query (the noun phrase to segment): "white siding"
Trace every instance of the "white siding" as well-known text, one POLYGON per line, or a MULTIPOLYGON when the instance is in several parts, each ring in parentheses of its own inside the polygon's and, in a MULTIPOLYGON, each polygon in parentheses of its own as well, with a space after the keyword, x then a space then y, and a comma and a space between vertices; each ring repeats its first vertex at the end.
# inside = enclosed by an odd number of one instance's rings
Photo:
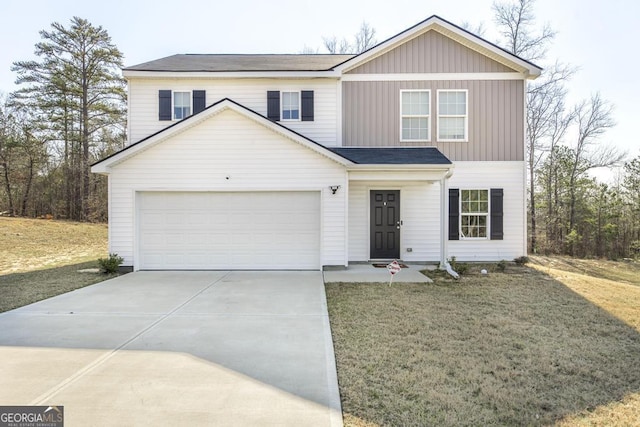
POLYGON ((400 190, 400 214, 402 221, 400 258, 406 261, 439 261, 440 241, 440 186, 438 182, 433 183, 415 182, 402 182, 350 181, 349 189, 349 261, 369 261, 370 230, 369 225, 369 216, 370 190, 378 189, 385 190, 400 190), (407 248, 411 248, 413 252, 407 252, 407 248))
POLYGON ((124 257, 124 265, 133 265, 136 253, 135 192, 147 191, 321 191, 321 261, 323 265, 346 265, 344 241, 345 233, 346 192, 338 191, 334 196, 328 188, 331 184, 346 187, 344 167, 282 136, 235 112, 227 110, 145 151, 112 168, 110 178, 110 250, 124 257))
POLYGON ((449 257, 454 256, 461 261, 489 261, 510 260, 526 254, 525 232, 526 228, 525 203, 525 170, 523 162, 455 162, 454 174, 449 181, 449 188, 470 189, 481 189, 500 188, 504 189, 503 207, 504 211, 504 240, 469 240, 449 241, 448 253, 449 257))
POLYGON ((314 90, 314 121, 282 122, 285 126, 323 145, 332 146, 337 145, 337 100, 339 88, 335 80, 329 79, 284 80, 279 79, 141 79, 129 78, 129 142, 136 142, 172 124, 172 121, 158 121, 158 90, 186 91, 206 90, 206 105, 208 106, 224 98, 228 98, 265 116, 267 112, 267 90, 290 91, 314 90))

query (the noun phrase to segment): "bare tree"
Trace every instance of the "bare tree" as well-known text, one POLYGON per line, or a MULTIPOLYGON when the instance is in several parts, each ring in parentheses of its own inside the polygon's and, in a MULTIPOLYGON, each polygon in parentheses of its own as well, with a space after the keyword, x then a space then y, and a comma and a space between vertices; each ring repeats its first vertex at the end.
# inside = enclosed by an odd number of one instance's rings
POLYGON ((375 38, 376 30, 365 21, 363 21, 358 32, 355 34, 353 43, 351 43, 345 38, 338 40, 336 36, 322 36, 324 48, 331 54, 357 54, 369 49, 377 44, 377 39, 375 38))
POLYGON ((596 93, 588 100, 583 101, 575 107, 574 111, 577 130, 576 142, 574 148, 574 156, 569 183, 570 204, 569 225, 569 230, 574 230, 575 223, 576 181, 583 174, 592 169, 617 165, 625 158, 626 153, 620 152, 613 146, 594 146, 598 139, 609 129, 615 126, 615 122, 612 117, 613 106, 601 98, 600 94, 596 93))
POLYGON ((469 21, 463 21, 460 25, 461 27, 469 32, 474 34, 480 37, 484 37, 486 32, 486 29, 483 22, 481 22, 477 25, 473 24, 469 21))
POLYGON ((544 24, 540 31, 535 31, 536 25, 536 20, 534 12, 535 0, 517 0, 513 2, 493 3, 494 19, 503 40, 502 45, 507 46, 510 52, 530 61, 536 61, 544 58, 546 54, 549 42, 554 38, 556 33, 552 30, 548 24, 544 24))
MULTIPOLYGON (((575 70, 567 66, 556 63, 541 79, 539 83, 530 84, 527 89, 527 109, 526 116, 527 138, 526 142, 529 180, 529 213, 530 227, 529 231, 530 239, 529 245, 530 251, 535 253, 537 249, 536 235, 537 231, 535 190, 536 176, 536 167, 542 156, 541 144, 543 139, 550 134, 550 124, 553 116, 564 103, 564 98, 566 94, 564 83, 571 77, 575 70)), ((535 0, 513 0, 509 2, 493 2, 494 21, 502 38, 498 43, 510 52, 523 58, 532 61, 544 58, 549 44, 556 34, 546 24, 540 32, 535 32, 536 22, 534 11, 535 0)))
POLYGON ((363 21, 360 28, 358 32, 355 36, 355 53, 361 53, 367 50, 376 45, 377 39, 375 38, 376 30, 372 27, 365 21, 363 21))
POLYGON ((537 249, 536 183, 536 172, 538 165, 544 154, 549 148, 545 147, 545 143, 553 147, 561 140, 565 133, 571 120, 564 116, 566 91, 565 82, 575 72, 573 68, 557 63, 538 81, 528 87, 527 98, 526 123, 527 133, 527 156, 529 180, 530 250, 535 253, 537 249))

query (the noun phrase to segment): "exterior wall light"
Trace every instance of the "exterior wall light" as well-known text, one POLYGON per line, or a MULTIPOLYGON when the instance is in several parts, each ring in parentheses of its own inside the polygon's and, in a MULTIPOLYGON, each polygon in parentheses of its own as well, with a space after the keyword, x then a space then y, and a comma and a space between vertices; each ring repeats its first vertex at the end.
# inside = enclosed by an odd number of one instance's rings
POLYGON ((342 186, 338 185, 331 185, 333 186, 329 186, 329 187, 332 192, 332 194, 336 194, 336 191, 342 186))

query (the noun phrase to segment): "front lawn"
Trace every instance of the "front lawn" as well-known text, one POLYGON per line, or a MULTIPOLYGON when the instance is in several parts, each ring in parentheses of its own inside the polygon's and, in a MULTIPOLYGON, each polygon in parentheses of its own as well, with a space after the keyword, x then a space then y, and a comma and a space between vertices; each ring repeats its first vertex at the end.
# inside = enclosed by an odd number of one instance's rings
POLYGON ((434 285, 397 284, 392 287, 374 284, 327 284, 327 295, 346 426, 394 425, 545 425, 559 422, 569 425, 634 425, 640 418, 640 283, 620 283, 589 275, 594 271, 562 272, 549 270, 548 260, 536 259, 542 271, 526 267, 508 267, 507 273, 491 272, 486 276, 473 273, 456 282, 436 274, 434 285))
POLYGON ((78 270, 98 267, 96 260, 107 256, 107 225, 63 221, 0 217, 0 312, 23 306, 50 297, 105 280, 110 277, 103 274, 78 272, 78 270))

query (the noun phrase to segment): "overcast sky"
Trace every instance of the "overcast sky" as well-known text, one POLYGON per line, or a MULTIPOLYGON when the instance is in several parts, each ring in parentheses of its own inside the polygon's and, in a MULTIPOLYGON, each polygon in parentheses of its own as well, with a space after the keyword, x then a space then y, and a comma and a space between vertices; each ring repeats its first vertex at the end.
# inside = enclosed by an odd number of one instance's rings
MULTIPOLYGON (((114 0, 106 1, 78 0, 0 0, 0 91, 5 93, 15 90, 15 74, 10 71, 11 62, 33 58, 34 44, 40 40, 38 32, 56 21, 68 26, 71 16, 79 16, 106 29, 125 56, 125 65, 131 65, 178 53, 298 53, 305 47, 320 48, 323 36, 352 37, 362 22, 366 21, 376 29, 379 42, 435 14, 456 24, 466 21, 475 26, 482 22, 486 30, 485 39, 495 41, 490 0, 372 0, 360 1, 338 0, 235 0, 231 1, 209 0, 114 0)), ((540 23, 547 22, 559 32, 546 60, 537 64, 543 66, 558 59, 580 67, 580 71, 571 82, 571 101, 575 102, 598 91, 615 106, 616 127, 603 137, 603 143, 613 144, 629 152, 629 158, 640 155, 640 141, 633 126, 640 122, 640 90, 634 75, 640 63, 636 46, 640 39, 640 2, 633 0, 537 0, 536 11, 540 23)))

